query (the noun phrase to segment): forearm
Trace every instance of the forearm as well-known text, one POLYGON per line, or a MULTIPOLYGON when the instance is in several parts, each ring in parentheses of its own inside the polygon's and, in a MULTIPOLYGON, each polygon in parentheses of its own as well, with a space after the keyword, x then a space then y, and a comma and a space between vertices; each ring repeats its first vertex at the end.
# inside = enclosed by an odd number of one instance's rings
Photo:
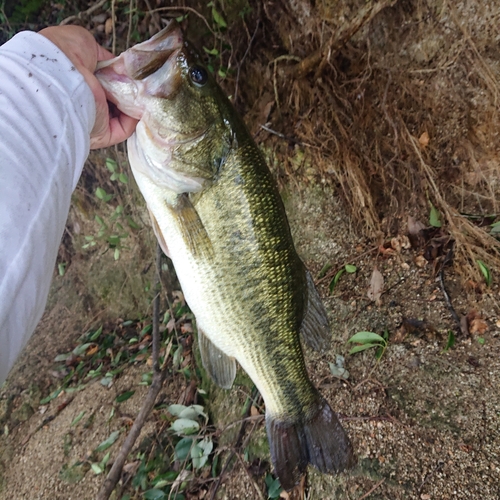
POLYGON ((42 36, 32 33, 22 33, 0 48, 0 384, 4 379, 17 357, 33 332, 44 310, 59 245, 69 210, 70 200, 89 150, 89 140, 95 117, 95 103, 92 93, 83 78, 59 49, 42 36))

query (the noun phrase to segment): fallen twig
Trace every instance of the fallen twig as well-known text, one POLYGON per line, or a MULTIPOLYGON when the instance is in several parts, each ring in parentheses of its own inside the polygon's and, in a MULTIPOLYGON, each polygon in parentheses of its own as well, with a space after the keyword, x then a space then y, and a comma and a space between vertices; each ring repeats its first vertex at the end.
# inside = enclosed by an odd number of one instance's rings
POLYGON ((252 44, 254 40, 258 30, 260 26, 260 21, 258 18, 257 22, 256 27, 252 36, 249 42, 245 52, 240 62, 239 62, 237 71, 234 98, 233 102, 235 103, 237 99, 238 95, 239 81, 241 67, 250 50, 252 44))
MULTIPOLYGON (((114 460, 113 465, 96 498, 98 500, 106 500, 109 498, 120 478, 125 461, 142 429, 147 417, 151 411, 158 395, 162 387, 167 371, 166 369, 160 370, 158 361, 160 340, 159 327, 160 293, 158 290, 160 281, 161 271, 161 259, 162 253, 159 244, 157 248, 156 266, 157 268, 154 289, 158 292, 153 301, 153 317, 152 346, 153 374, 152 383, 142 407, 133 425, 119 451, 117 456, 114 460)), ((165 358, 169 354, 172 344, 172 340, 166 350, 165 358)))
POLYGON ((385 479, 384 477, 382 480, 381 480, 373 487, 366 493, 357 500, 364 500, 364 499, 369 497, 369 495, 373 492, 380 486, 384 483, 385 479))
MULTIPOLYGON (((213 488, 211 493, 210 500, 214 500, 217 492, 222 482, 223 477, 227 470, 235 453, 241 448, 242 444, 243 437, 251 410, 252 405, 249 404, 243 420, 237 437, 236 442, 228 458, 213 488)), ((251 397, 252 401, 256 398, 258 394, 258 390, 254 387, 251 397)), ((252 430, 253 431, 258 422, 254 422, 252 430)))
POLYGON ((453 318, 456 322, 458 326, 458 331, 467 336, 467 331, 464 332, 462 322, 459 316, 455 310, 452 304, 451 299, 446 289, 444 281, 444 270, 447 264, 451 261, 453 253, 453 242, 451 247, 448 251, 442 263, 441 268, 439 274, 439 280, 442 292, 444 296, 446 304, 453 318))
POLYGON ((91 7, 84 11, 79 12, 77 15, 73 15, 66 18, 59 23, 59 25, 65 25, 70 23, 76 20, 80 20, 85 18, 89 16, 94 12, 100 8, 105 5, 108 0, 100 0, 100 1, 93 5, 91 7))

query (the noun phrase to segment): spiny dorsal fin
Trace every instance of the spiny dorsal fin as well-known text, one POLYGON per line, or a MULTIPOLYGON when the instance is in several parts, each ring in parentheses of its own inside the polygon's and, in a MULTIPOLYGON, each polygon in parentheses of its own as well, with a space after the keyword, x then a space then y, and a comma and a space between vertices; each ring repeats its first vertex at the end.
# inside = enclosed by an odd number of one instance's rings
POLYGON ((235 359, 226 355, 225 353, 215 346, 202 330, 198 326, 198 338, 202 363, 206 371, 217 385, 224 389, 230 389, 234 381, 236 374, 236 363, 235 359))
POLYGON ((193 256, 198 257, 202 256, 212 258, 214 255, 212 244, 205 228, 196 210, 187 194, 182 194, 177 199, 175 206, 171 207, 167 205, 173 212, 176 215, 181 233, 193 256))
POLYGON ((307 301, 305 314, 300 329, 304 342, 310 347, 317 351, 324 350, 328 348, 331 338, 331 333, 326 312, 320 297, 315 287, 314 282, 310 273, 306 270, 307 280, 307 301))

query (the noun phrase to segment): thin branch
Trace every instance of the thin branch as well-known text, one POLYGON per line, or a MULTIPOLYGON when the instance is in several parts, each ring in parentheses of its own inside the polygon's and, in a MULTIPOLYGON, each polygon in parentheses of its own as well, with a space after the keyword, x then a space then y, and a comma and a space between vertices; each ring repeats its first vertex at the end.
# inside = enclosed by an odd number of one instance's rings
POLYGON ((251 475, 238 452, 236 452, 236 456, 241 466, 244 470, 248 476, 248 477, 254 488, 260 500, 265 500, 265 498, 263 494, 255 480, 253 476, 251 475))
POLYGON ((108 0, 101 0, 86 10, 78 13, 77 15, 73 15, 66 18, 59 23, 59 25, 65 25, 70 23, 76 20, 80 20, 85 18, 89 16, 94 12, 100 8, 105 5, 108 0))
MULTIPOLYGON (((163 384, 167 371, 166 369, 160 371, 158 362, 159 350, 159 323, 160 293, 157 293, 153 302, 153 329, 152 336, 153 380, 144 403, 114 461, 113 465, 96 498, 98 500, 108 500, 111 494, 115 488, 121 476, 123 467, 128 456, 132 448, 142 429, 144 424, 152 409, 163 384)), ((155 292, 159 289, 161 270, 161 250, 158 244, 157 250, 156 263, 157 268, 154 287, 155 292)), ((165 355, 165 359, 169 354, 173 341, 171 340, 168 346, 165 355)))
POLYGON ((153 10, 149 1, 150 0, 145 0, 146 5, 156 29, 157 29, 158 32, 161 31, 161 28, 160 24, 158 20, 154 14, 153 10))
POLYGON ((164 11, 184 11, 193 12, 194 14, 202 19, 211 33, 217 38, 219 38, 219 37, 213 30, 210 26, 206 18, 201 14, 191 7, 178 6, 176 7, 162 7, 149 11, 152 13, 164 11))
POLYGON ((374 491, 384 483, 385 479, 384 477, 382 480, 381 480, 373 487, 366 493, 361 497, 357 500, 364 500, 364 499, 369 497, 374 491))
POLYGON ((258 19, 256 25, 256 27, 252 36, 249 42, 246 50, 239 64, 238 63, 238 68, 236 78, 236 82, 234 96, 234 104, 236 101, 238 96, 239 82, 240 73, 241 67, 250 50, 252 44, 254 40, 258 30, 260 26, 260 19, 258 19))
MULTIPOLYGON (((232 459, 235 454, 241 447, 244 434, 248 420, 248 418, 250 415, 252 404, 250 403, 245 414, 234 446, 215 484, 211 493, 210 500, 214 500, 223 478, 230 464, 232 459)), ((254 387, 253 392, 252 390, 251 400, 254 401, 258 394, 258 390, 254 387)), ((254 422, 254 425, 251 432, 252 432, 258 422, 254 422)))

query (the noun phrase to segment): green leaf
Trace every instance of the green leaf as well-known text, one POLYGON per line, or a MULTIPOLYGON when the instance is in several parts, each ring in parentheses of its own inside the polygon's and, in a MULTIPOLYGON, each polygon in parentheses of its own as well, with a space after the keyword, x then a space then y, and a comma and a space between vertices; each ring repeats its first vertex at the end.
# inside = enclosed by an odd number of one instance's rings
POLYGON ((430 212, 429 221, 430 225, 434 227, 442 227, 441 216, 440 212, 439 212, 435 206, 431 204, 431 208, 430 212))
POLYGON ((218 71, 218 76, 222 78, 225 78, 227 75, 227 71, 223 68, 219 68, 218 71))
POLYGON ((79 356, 84 354, 88 348, 88 347, 92 345, 92 343, 85 343, 83 344, 78 346, 72 351, 74 355, 79 356))
POLYGON ((104 470, 106 466, 109 461, 110 457, 110 452, 108 451, 105 455, 100 463, 100 464, 103 469, 104 470))
POLYGON ((100 336, 103 330, 103 326, 101 325, 99 329, 97 330, 90 336, 90 340, 93 342, 100 336))
POLYGON ((362 344, 371 343, 378 343, 387 344, 383 337, 373 332, 363 331, 358 332, 349 339, 348 342, 353 342, 362 344))
POLYGON ((121 403, 129 399, 134 395, 135 391, 126 391, 116 397, 116 399, 115 399, 117 403, 121 403))
POLYGON ((482 337, 478 337, 477 340, 479 344, 484 345, 485 343, 485 339, 482 337))
POLYGON ((140 226, 136 223, 135 223, 131 217, 127 216, 126 219, 128 224, 130 228, 135 229, 139 229, 140 226))
POLYGON ((178 434, 188 434, 186 435, 192 434, 198 431, 200 427, 199 423, 191 419, 179 418, 173 422, 170 428, 173 431, 178 434))
POLYGON ((448 351, 450 349, 454 346, 455 342, 455 337, 454 333, 450 330, 448 334, 447 344, 446 345, 443 351, 444 352, 448 351))
POLYGON ((381 345, 379 344, 365 344, 363 345, 359 345, 352 348, 349 352, 349 354, 352 354, 366 350, 371 348, 378 347, 381 345))
POLYGON ((356 266, 348 264, 344 266, 347 273, 351 273, 351 274, 356 272, 357 270, 356 266))
POLYGON ((120 256, 120 250, 119 248, 115 248, 114 253, 114 259, 115 261, 119 260, 120 256))
POLYGON ((349 373, 344 367, 339 366, 335 363, 329 362, 330 372, 331 370, 332 375, 339 378, 348 379, 350 374, 349 373))
POLYGON ((274 499, 275 499, 279 498, 280 492, 281 494, 282 488, 280 482, 278 478, 271 480, 270 482, 266 481, 266 483, 268 487, 268 494, 269 498, 274 499))
POLYGON ((65 269, 67 264, 63 262, 58 264, 58 272, 60 276, 64 276, 65 272, 65 269))
POLYGON ((338 271, 335 276, 330 283, 329 288, 330 294, 332 293, 334 288, 338 282, 342 274, 344 273, 345 269, 342 269, 338 271))
POLYGON ((72 355, 72 353, 65 353, 67 354, 63 354, 57 355, 54 359, 54 361, 57 362, 65 361, 71 357, 72 355))
POLYGON ((91 466, 92 471, 97 475, 101 474, 104 471, 98 463, 92 463, 91 466))
POLYGON ((203 406, 199 405, 191 405, 180 412, 178 416, 181 418, 194 419, 198 418, 200 416, 207 418, 207 416, 204 412, 203 409, 204 410, 203 406))
POLYGON ((220 53, 219 52, 217 48, 209 49, 205 48, 207 47, 203 47, 204 50, 207 54, 211 55, 216 56, 220 53))
POLYGON ((120 432, 119 430, 111 433, 111 434, 105 441, 101 442, 98 446, 94 451, 97 452, 101 452, 107 449, 113 445, 119 437, 120 432))
POLYGON ((218 26, 222 28, 226 28, 227 27, 227 23, 226 22, 220 13, 212 6, 212 15, 215 22, 218 26))
POLYGON ((476 261, 485 279, 487 286, 491 286, 492 282, 492 276, 490 271, 487 265, 482 261, 478 260, 476 261))
POLYGON ((76 418, 72 421, 70 425, 71 427, 76 425, 77 423, 81 421, 86 412, 85 410, 84 410, 80 412, 76 418))
POLYGON ((332 264, 328 262, 329 263, 324 264, 324 265, 318 274, 317 278, 320 279, 324 277, 328 271, 332 268, 332 264))
POLYGON ((159 489, 154 488, 149 490, 148 490, 144 493, 143 498, 147 500, 162 500, 167 498, 167 494, 161 490, 159 489))
POLYGON ((183 461, 189 456, 191 448, 193 445, 193 438, 182 438, 175 447, 174 454, 176 460, 183 461))
POLYGON ((104 221, 99 215, 95 215, 95 219, 97 223, 98 222, 101 226, 102 227, 106 227, 106 223, 104 221))
POLYGON ((167 409, 172 416, 174 416, 178 417, 182 411, 186 409, 187 408, 185 405, 179 404, 172 404, 167 407, 167 409))
POLYGON ((120 182, 124 183, 122 184, 127 184, 128 182, 128 176, 126 174, 122 173, 120 173, 118 178, 120 182))
POLYGON ((98 187, 95 192, 95 193, 98 199, 105 200, 106 196, 107 198, 107 194, 106 192, 103 188, 99 187, 98 187))
POLYGON ((500 221, 498 221, 491 225, 490 234, 492 234, 492 235, 500 233, 500 221))
POLYGON ((111 173, 115 172, 117 165, 116 161, 110 158, 107 158, 105 164, 106 162, 106 166, 111 173))
POLYGON ((111 384, 113 380, 113 378, 108 376, 104 377, 100 380, 101 385, 102 385, 105 387, 109 387, 111 384))

